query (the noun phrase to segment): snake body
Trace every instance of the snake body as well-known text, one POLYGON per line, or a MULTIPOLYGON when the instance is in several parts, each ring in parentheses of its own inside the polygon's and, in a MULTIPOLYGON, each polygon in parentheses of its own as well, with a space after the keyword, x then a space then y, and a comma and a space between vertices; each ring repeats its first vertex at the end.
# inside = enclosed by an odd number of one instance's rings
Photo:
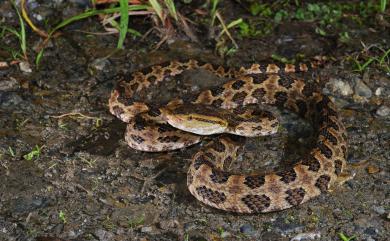
POLYGON ((187 184, 190 192, 200 201, 215 208, 238 213, 261 213, 286 209, 303 203, 329 189, 344 170, 347 150, 347 137, 345 128, 331 99, 320 92, 316 85, 308 82, 298 73, 308 71, 311 67, 303 64, 278 66, 274 64, 265 65, 255 64, 237 69, 218 66, 193 60, 183 62, 173 61, 132 73, 130 78, 119 81, 116 88, 112 91, 109 101, 110 112, 123 121, 128 123, 125 138, 130 147, 144 151, 163 151, 181 148, 198 143, 201 139, 201 135, 209 134, 211 130, 219 130, 210 134, 224 132, 247 136, 255 136, 275 133, 278 123, 276 118, 267 111, 256 112, 253 107, 261 103, 287 109, 310 122, 314 127, 317 137, 312 149, 293 166, 280 171, 263 174, 235 174, 225 171, 224 166, 235 159, 240 148, 235 138, 230 135, 221 135, 200 149, 192 158, 187 177, 187 184), (148 103, 142 100, 141 93, 147 91, 150 87, 190 69, 205 69, 221 77, 231 78, 225 84, 202 91, 195 95, 175 99, 166 104, 148 103), (235 124, 225 124, 224 116, 229 119, 240 120, 235 124), (196 128, 191 128, 186 122, 195 123, 196 128))

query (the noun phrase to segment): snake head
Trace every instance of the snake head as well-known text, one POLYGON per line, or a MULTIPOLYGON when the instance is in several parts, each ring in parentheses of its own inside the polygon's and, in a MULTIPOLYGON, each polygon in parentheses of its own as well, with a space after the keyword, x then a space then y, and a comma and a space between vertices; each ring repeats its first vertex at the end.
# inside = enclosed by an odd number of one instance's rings
POLYGON ((206 135, 217 134, 225 132, 229 125, 228 121, 221 117, 220 113, 214 109, 208 106, 200 105, 189 104, 187 105, 182 105, 172 110, 165 109, 163 112, 164 118, 168 123, 176 128, 189 132, 194 133, 200 135, 206 135))

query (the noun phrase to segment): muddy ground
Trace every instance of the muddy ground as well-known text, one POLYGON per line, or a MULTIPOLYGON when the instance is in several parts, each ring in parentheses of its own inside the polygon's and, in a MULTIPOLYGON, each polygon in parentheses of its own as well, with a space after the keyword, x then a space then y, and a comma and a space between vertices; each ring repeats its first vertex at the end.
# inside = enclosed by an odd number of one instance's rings
MULTIPOLYGON (((253 37, 237 37, 240 33, 233 31, 240 49, 224 58, 215 55, 214 43, 202 28, 197 28, 196 34, 203 36, 198 43, 191 42, 179 31, 176 37, 163 44, 159 50, 152 51, 161 38, 154 33, 143 39, 130 37, 125 41, 125 50, 115 51, 117 35, 96 35, 75 31, 104 32, 96 17, 74 24, 63 30, 63 34, 49 42, 38 69, 34 65, 34 58, 30 57, 31 71, 13 62, 8 51, 0 50, 0 60, 10 64, 0 70, 0 240, 341 240, 340 233, 355 240, 390 240, 390 87, 390 71, 376 62, 359 72, 347 56, 357 56, 365 46, 379 46, 386 50, 390 45, 388 15, 372 14, 372 22, 359 25, 347 22, 350 40, 340 42, 336 34, 323 36, 315 32, 316 22, 295 21, 279 23, 268 35, 253 37), (135 151, 128 147, 123 138, 125 124, 115 118, 108 112, 107 100, 119 74, 127 74, 142 67, 177 58, 192 58, 238 66, 258 61, 269 62, 274 54, 292 59, 299 53, 304 54, 304 61, 316 55, 328 56, 328 61, 318 72, 324 92, 332 96, 339 108, 349 136, 349 156, 347 161, 354 178, 327 194, 294 208, 278 212, 256 215, 239 215, 220 211, 203 205, 190 194, 186 187, 186 174, 191 156, 199 149, 199 145, 179 151, 152 154, 135 151)), ((234 171, 274 170, 288 164, 282 161, 289 156, 295 158, 303 154, 310 141, 311 127, 290 113, 278 112, 283 128, 274 136, 247 140, 243 153, 233 166, 234 171)), ((158 89, 151 90, 154 99, 167 98, 224 81, 205 73, 194 71, 173 80, 158 89)), ((249 17, 242 3, 228 1, 220 6, 227 22, 240 15, 249 17)), ((1 24, 17 27, 17 15, 6 0, 0 3, 1 24)), ((49 19, 66 3, 53 6, 46 2, 33 11, 49 19)), ((83 11, 83 1, 72 1, 60 15, 64 18, 83 11)), ((18 48, 18 43, 12 35, 2 36, 1 43, 12 48, 18 48)), ((28 45, 33 50, 42 40, 28 29, 28 45)), ((140 18, 135 23, 144 23, 144 32, 151 27, 150 22, 140 18)), ((37 54, 30 49, 32 57, 37 54)))

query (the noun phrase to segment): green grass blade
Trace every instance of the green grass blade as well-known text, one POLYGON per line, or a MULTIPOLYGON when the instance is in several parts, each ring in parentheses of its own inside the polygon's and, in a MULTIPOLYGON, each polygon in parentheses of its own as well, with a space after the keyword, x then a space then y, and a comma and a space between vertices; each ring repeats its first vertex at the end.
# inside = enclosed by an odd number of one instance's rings
POLYGON ((165 0, 165 5, 166 5, 171 16, 177 21, 178 21, 178 18, 176 10, 175 4, 173 0, 165 0))
MULTIPOLYGON (((111 8, 99 10, 90 10, 75 16, 66 19, 53 28, 50 32, 49 35, 50 36, 55 32, 61 28, 74 22, 83 19, 100 14, 110 14, 120 12, 120 7, 115 7, 117 8, 111 8)), ((133 6, 128 6, 128 11, 148 10, 148 6, 146 5, 131 5, 133 6)))
POLYGON ((382 56, 379 60, 379 64, 382 65, 384 61, 390 53, 390 49, 388 49, 382 56))
POLYGON ((158 2, 157 0, 149 0, 149 2, 156 13, 162 22, 164 21, 163 16, 163 11, 161 6, 158 2))
POLYGON ((18 37, 19 35, 20 46, 24 56, 24 58, 27 58, 27 51, 26 34, 25 27, 23 19, 19 12, 19 11, 13 0, 12 3, 12 4, 14 7, 18 16, 20 27, 20 31, 18 37))
POLYGON ((119 49, 123 48, 123 44, 126 37, 128 26, 129 19, 128 8, 129 10, 128 0, 120 0, 120 16, 119 33, 119 37, 117 47, 119 49))
POLYGON ((227 29, 229 29, 236 26, 237 25, 241 24, 243 21, 243 19, 241 18, 238 19, 233 21, 227 25, 227 29))
POLYGON ((13 34, 19 39, 21 38, 20 34, 15 29, 7 27, 3 26, 5 27, 2 27, 2 28, 4 32, 4 33, 2 31, 2 34, 5 34, 6 31, 7 33, 7 31, 13 34))
POLYGON ((219 2, 219 0, 212 0, 211 15, 211 21, 210 25, 213 26, 214 26, 214 24, 216 16, 217 6, 219 2))
POLYGON ((41 60, 43 56, 44 50, 44 48, 42 48, 37 55, 35 61, 36 68, 39 69, 39 65, 41 60))
POLYGON ((380 10, 381 12, 385 12, 387 3, 387 0, 380 0, 380 10))

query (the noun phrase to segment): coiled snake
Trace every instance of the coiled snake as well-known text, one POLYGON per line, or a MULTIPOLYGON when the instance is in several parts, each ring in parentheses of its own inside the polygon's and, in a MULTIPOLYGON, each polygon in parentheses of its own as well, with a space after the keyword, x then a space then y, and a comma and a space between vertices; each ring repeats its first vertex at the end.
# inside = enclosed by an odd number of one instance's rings
POLYGON ((245 175, 229 173, 222 167, 236 158, 239 147, 231 135, 220 135, 199 150, 192 158, 187 177, 187 184, 190 191, 197 199, 206 204, 219 209, 241 213, 258 213, 282 210, 305 202, 330 188, 343 171, 347 152, 346 129, 340 120, 334 104, 328 96, 322 94, 315 85, 303 80, 297 72, 306 72, 311 67, 303 64, 278 66, 274 64, 264 65, 254 64, 246 68, 230 69, 193 60, 183 62, 172 61, 165 64, 153 66, 138 72, 134 72, 128 80, 121 80, 111 94, 109 101, 110 112, 123 121, 128 123, 125 138, 130 147, 140 150, 152 152, 177 149, 198 143, 203 135, 226 132, 246 136, 257 136, 275 133, 278 125, 277 119, 268 111, 259 111, 255 105, 262 103, 288 109, 313 124, 317 136, 314 146, 307 155, 303 157, 294 165, 282 171, 265 174, 251 174, 245 175), (189 69, 205 69, 221 77, 226 77, 232 79, 221 86, 216 86, 187 97, 174 99, 167 104, 147 103, 140 99, 140 93, 147 91, 149 87, 156 85, 189 69))

